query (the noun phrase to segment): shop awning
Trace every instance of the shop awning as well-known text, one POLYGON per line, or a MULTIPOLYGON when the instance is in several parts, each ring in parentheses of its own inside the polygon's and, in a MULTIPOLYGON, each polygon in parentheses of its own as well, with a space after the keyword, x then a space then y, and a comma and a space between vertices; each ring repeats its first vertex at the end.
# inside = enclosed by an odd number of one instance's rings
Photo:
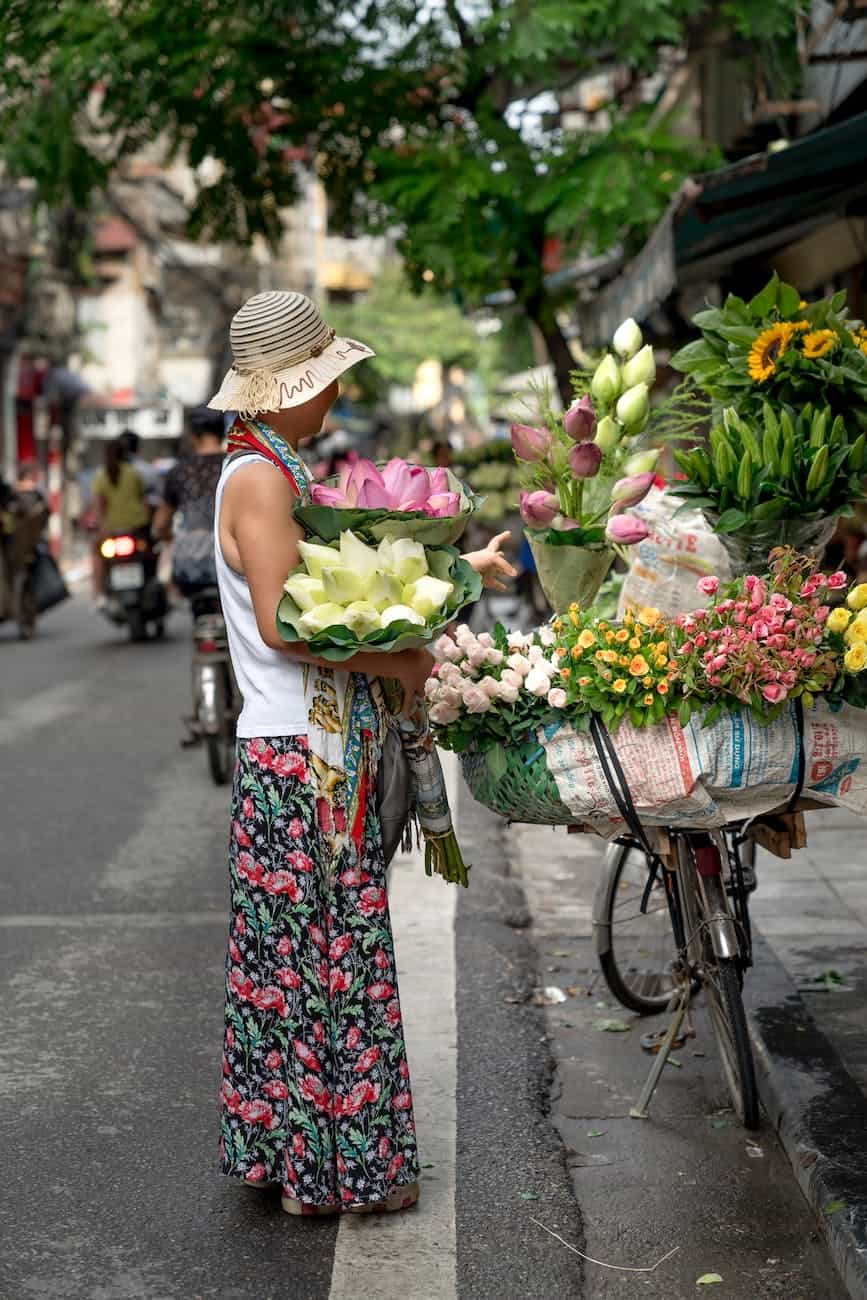
POLYGON ((582 314, 582 334, 588 343, 604 343, 624 317, 646 318, 680 284, 716 278, 736 261, 772 253, 847 212, 860 199, 867 199, 867 112, 817 132, 778 150, 756 155, 716 171, 693 178, 673 202, 641 252, 582 314))

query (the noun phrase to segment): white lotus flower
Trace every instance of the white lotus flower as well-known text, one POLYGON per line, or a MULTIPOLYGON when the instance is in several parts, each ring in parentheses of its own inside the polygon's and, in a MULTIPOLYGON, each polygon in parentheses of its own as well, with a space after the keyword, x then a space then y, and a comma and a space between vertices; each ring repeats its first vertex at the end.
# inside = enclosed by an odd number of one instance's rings
POLYGON ((343 607, 335 603, 325 603, 317 606, 302 615, 298 621, 298 627, 305 637, 309 638, 328 627, 345 625, 345 611, 343 607))
POLYGON ((403 604, 395 604, 385 609, 381 615, 381 622, 383 627, 387 627, 392 623, 399 620, 405 620, 418 625, 424 625, 425 619, 411 607, 403 604))
POLYGON ((370 580, 365 586, 363 598, 373 604, 381 611, 392 605, 401 603, 402 597, 403 585, 393 574, 379 572, 374 574, 370 580))
POLYGON ((316 578, 321 578, 323 567, 337 567, 340 563, 340 555, 337 549, 314 543, 302 541, 299 544, 299 552, 309 574, 316 578))
POLYGON ((370 583, 366 576, 346 567, 324 567, 321 573, 323 589, 328 600, 343 605, 367 599, 370 583))
POLYGON ((312 609, 317 605, 326 603, 326 598, 322 581, 304 573, 291 576, 284 584, 284 589, 303 613, 312 609))
POLYGON ((340 552, 340 561, 342 565, 369 579, 373 577, 382 567, 378 551, 366 544, 351 531, 347 530, 341 534, 339 546, 340 552))
MULTIPOLYGON (((399 538, 391 542, 391 571, 404 585, 414 582, 428 574, 428 566, 423 545, 408 538, 399 538)), ((382 566, 382 553, 380 548, 380 563, 382 566)))
POLYGON ((345 624, 359 637, 363 637, 381 628, 382 624, 381 616, 375 605, 365 600, 357 600, 346 606, 345 613, 345 624))
POLYGON ((408 604, 426 619, 430 619, 441 611, 446 601, 454 590, 454 584, 428 575, 404 586, 402 594, 403 602, 408 604))
POLYGON ((630 317, 623 321, 615 332, 612 341, 613 348, 622 358, 628 359, 634 356, 642 346, 643 340, 642 332, 634 319, 630 317))

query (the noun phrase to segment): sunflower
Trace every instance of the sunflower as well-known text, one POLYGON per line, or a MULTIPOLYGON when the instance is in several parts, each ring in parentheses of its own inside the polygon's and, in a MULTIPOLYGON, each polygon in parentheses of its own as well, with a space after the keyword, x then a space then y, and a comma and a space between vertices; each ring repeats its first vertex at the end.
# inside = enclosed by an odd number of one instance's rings
POLYGON ((756 338, 749 351, 747 366, 751 378, 758 383, 764 382, 776 372, 777 362, 786 350, 796 329, 790 322, 781 322, 762 331, 756 338))
POLYGON ((808 359, 816 359, 820 358, 836 347, 839 341, 836 332, 830 329, 822 329, 806 333, 803 338, 804 354, 808 359))
POLYGON ((863 326, 855 330, 849 332, 855 346, 867 356, 867 330, 863 326))

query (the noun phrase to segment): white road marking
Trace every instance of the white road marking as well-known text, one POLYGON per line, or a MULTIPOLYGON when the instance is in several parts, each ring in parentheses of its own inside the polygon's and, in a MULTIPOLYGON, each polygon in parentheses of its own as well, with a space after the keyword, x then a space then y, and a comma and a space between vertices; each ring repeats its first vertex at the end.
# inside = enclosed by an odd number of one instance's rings
MULTIPOLYGON (((433 1166, 422 1170, 421 1201, 415 1210, 383 1216, 341 1216, 337 1237, 329 1300, 456 1300, 456 1233, 455 1229, 457 1032, 455 1006, 454 921, 458 887, 424 875, 423 850, 396 858, 388 887, 398 960, 399 986, 408 1046, 421 1164, 433 1166)), ((452 810, 457 811, 457 766, 453 755, 442 754, 452 810)))
POLYGON ((48 688, 23 700, 18 701, 0 712, 0 745, 13 743, 23 736, 28 736, 39 728, 56 723, 62 719, 82 711, 85 707, 87 684, 83 682, 71 682, 48 688))

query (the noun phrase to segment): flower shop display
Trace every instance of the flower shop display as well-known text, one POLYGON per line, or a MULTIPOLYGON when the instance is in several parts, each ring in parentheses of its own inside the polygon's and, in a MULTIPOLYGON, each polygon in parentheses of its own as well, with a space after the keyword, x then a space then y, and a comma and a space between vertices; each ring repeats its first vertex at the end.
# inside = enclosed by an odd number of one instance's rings
POLYGON ((297 505, 293 514, 307 532, 327 542, 333 542, 350 529, 371 542, 395 536, 430 545, 454 544, 461 536, 477 504, 474 496, 450 470, 441 467, 431 470, 395 457, 381 469, 369 460, 359 459, 345 466, 338 477, 311 485, 310 501, 297 505))
POLYGON ((317 655, 338 663, 361 651, 388 651, 416 648, 429 643, 465 606, 477 600, 481 592, 481 578, 452 546, 425 546, 409 537, 385 538, 374 548, 347 529, 333 543, 301 542, 299 546, 303 563, 287 578, 277 616, 277 629, 286 641, 304 641, 317 655))
POLYGON ((805 708, 806 786, 816 800, 867 809, 867 772, 859 774, 867 732, 867 583, 849 589, 845 605, 831 610, 828 593, 844 594, 845 574, 821 575, 814 560, 781 547, 773 554, 770 573, 743 577, 723 587, 714 574, 699 579, 699 594, 712 602, 670 621, 651 608, 627 614, 619 625, 574 606, 547 626, 529 634, 495 631, 475 637, 466 626, 434 643, 439 667, 426 688, 430 715, 439 743, 460 753, 466 778, 477 798, 511 819, 552 823, 583 820, 606 833, 616 832, 618 812, 597 755, 590 724, 595 717, 609 729, 639 813, 657 824, 716 826, 780 806, 794 786, 799 746, 795 701, 805 708))
POLYGON ((705 512, 740 573, 762 563, 771 547, 780 543, 818 552, 829 539, 837 516, 851 513, 853 502, 863 499, 867 464, 867 328, 848 319, 844 293, 806 305, 797 290, 775 277, 750 303, 730 294, 722 308, 703 311, 693 318, 703 337, 680 350, 671 361, 711 398, 713 418, 708 445, 674 453, 688 481, 671 490, 705 512))
POLYGON ((649 395, 656 373, 652 347, 644 344, 638 324, 628 319, 615 333, 612 352, 608 352, 589 379, 589 391, 582 392, 578 383, 575 403, 562 415, 555 412, 542 394, 542 425, 512 424, 511 429, 512 450, 522 470, 521 512, 543 590, 554 610, 562 611, 575 600, 589 605, 611 566, 617 549, 634 544, 647 535, 646 527, 630 510, 643 498, 653 482, 658 451, 638 448, 637 441, 649 420, 649 395))
POLYGON ((484 524, 497 525, 510 514, 516 513, 519 492, 521 488, 520 471, 512 453, 511 444, 508 439, 491 439, 479 446, 465 449, 459 454, 456 473, 475 495, 474 519, 484 524))

